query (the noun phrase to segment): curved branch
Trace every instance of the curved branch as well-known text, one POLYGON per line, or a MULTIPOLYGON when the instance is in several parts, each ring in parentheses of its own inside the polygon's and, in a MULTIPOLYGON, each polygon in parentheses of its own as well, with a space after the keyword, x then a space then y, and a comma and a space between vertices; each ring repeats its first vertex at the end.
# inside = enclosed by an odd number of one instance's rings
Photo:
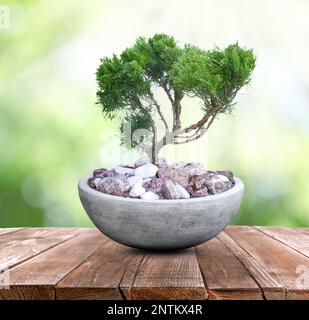
POLYGON ((221 106, 217 105, 216 107, 212 109, 212 110, 204 115, 204 117, 194 124, 189 126, 185 128, 174 131, 174 135, 177 136, 181 134, 186 133, 190 131, 198 129, 197 130, 197 131, 199 130, 206 124, 210 117, 214 116, 213 115, 218 113, 218 112, 221 108, 221 106))
POLYGON ((150 97, 157 110, 158 113, 161 119, 164 124, 166 131, 168 131, 168 125, 166 120, 161 110, 160 106, 156 100, 152 92, 150 92, 150 97))
POLYGON ((172 105, 174 105, 174 99, 171 94, 170 90, 167 88, 166 84, 162 83, 161 81, 160 84, 160 85, 166 93, 172 105))
MULTIPOLYGON (((217 114, 217 113, 213 115, 210 121, 206 127, 207 128, 199 128, 194 134, 190 136, 184 141, 175 141, 174 139, 174 144, 182 144, 194 141, 200 138, 206 133, 213 122, 217 114)), ((175 136, 175 138, 179 138, 178 136, 175 136)), ((180 138, 185 138, 186 137, 182 137, 180 138)))

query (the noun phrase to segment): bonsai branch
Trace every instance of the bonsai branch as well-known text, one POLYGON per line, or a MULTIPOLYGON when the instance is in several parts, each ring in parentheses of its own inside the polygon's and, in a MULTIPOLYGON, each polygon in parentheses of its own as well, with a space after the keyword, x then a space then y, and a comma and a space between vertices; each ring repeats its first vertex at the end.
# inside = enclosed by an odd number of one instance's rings
POLYGON ((168 125, 166 120, 161 110, 160 106, 156 100, 152 92, 151 91, 150 96, 152 102, 155 106, 158 113, 160 117, 160 118, 164 124, 166 131, 167 133, 168 129, 168 125))

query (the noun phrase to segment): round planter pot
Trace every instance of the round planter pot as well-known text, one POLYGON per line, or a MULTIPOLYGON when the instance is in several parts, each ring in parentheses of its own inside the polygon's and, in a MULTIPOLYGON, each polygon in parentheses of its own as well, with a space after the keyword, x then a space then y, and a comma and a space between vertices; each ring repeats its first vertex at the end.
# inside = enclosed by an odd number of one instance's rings
POLYGON ((235 184, 232 188, 225 192, 206 197, 176 200, 148 200, 136 199, 114 196, 99 192, 89 187, 88 176, 80 180, 78 186, 80 198, 84 208, 91 220, 101 232, 113 240, 122 244, 136 248, 158 250, 169 250, 180 249, 194 246, 202 243, 214 237, 225 228, 240 206, 244 191, 244 186, 242 182, 239 178, 235 178, 235 184))

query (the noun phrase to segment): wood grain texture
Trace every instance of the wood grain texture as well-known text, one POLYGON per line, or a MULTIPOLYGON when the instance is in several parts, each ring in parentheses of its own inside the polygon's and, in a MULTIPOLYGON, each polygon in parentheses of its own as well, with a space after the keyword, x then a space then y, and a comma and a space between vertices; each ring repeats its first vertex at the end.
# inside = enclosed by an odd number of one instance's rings
POLYGON ((52 247, 77 235, 78 233, 78 229, 68 228, 31 228, 23 229, 16 232, 10 232, 0 237, 0 269, 10 268, 52 247))
POLYGON ((0 269, 9 267, 10 281, 10 289, 0 289, 0 299, 174 299, 309 299, 309 266, 308 247, 309 229, 302 228, 260 227, 247 227, 230 227, 213 239, 195 248, 183 250, 158 253, 133 249, 110 241, 95 228, 42 228, 0 229, 0 269))
POLYGON ((289 228, 279 227, 255 227, 256 229, 281 242, 293 249, 306 256, 307 257, 309 257, 309 233, 307 234, 299 232, 295 230, 289 228))
POLYGON ((14 267, 10 271, 10 289, 0 290, 0 299, 55 299, 55 286, 70 272, 86 259, 102 244, 108 240, 95 228, 88 229, 84 229, 76 236, 14 267), (41 292, 32 288, 43 288, 41 292))
POLYGON ((169 300, 188 299, 206 299, 207 295, 203 280, 198 264, 197 258, 194 249, 190 248, 185 250, 170 252, 154 253, 147 253, 141 263, 133 285, 131 289, 131 299, 171 299, 169 300))
POLYGON ((280 242, 253 228, 245 227, 234 227, 232 228, 227 228, 226 232, 251 258, 251 264, 256 266, 273 281, 261 282, 258 281, 261 288, 263 289, 265 297, 269 298, 268 293, 272 293, 273 289, 282 288, 284 291, 284 296, 280 298, 291 299, 309 299, 309 272, 304 272, 300 275, 299 269, 305 269, 309 267, 309 262, 308 258, 280 242), (270 288, 269 283, 276 284, 276 287, 270 288))
POLYGON ((130 299, 130 290, 134 280, 137 269, 144 255, 142 251, 124 246, 111 241, 108 241, 94 252, 89 258, 74 270, 62 281, 58 285, 56 291, 56 299, 120 299, 130 299))
POLYGON ((19 231, 24 229, 26 228, 0 228, 0 236, 3 235, 14 232, 19 231))
POLYGON ((309 228, 303 228, 299 227, 301 228, 294 228, 292 229, 300 233, 307 235, 309 235, 309 228))
POLYGON ((263 295, 265 299, 276 300, 280 300, 285 299, 285 295, 284 290, 280 282, 275 279, 262 269, 260 267, 252 257, 242 248, 229 236, 228 236, 226 232, 222 232, 216 237, 223 243, 224 243, 241 262, 255 280, 261 289, 263 295))
POLYGON ((197 246, 196 249, 197 256, 207 289, 208 293, 208 299, 218 299, 239 300, 243 299, 258 300, 264 299, 258 285, 245 267, 235 255, 220 241, 216 237, 204 244, 197 246))

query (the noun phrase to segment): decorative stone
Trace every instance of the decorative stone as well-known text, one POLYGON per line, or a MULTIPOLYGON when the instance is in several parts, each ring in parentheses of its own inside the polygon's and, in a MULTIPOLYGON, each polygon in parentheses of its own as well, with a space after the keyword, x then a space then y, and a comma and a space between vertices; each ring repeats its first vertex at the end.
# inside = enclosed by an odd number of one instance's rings
POLYGON ((143 178, 147 178, 154 177, 156 174, 158 170, 158 167, 151 163, 148 163, 136 168, 134 174, 135 172, 135 175, 140 177, 143 178))
POLYGON ((144 165, 148 163, 152 163, 151 162, 149 157, 143 157, 139 159, 134 163, 133 167, 134 165, 134 168, 136 168, 144 165))
POLYGON ((191 162, 193 163, 188 163, 187 165, 182 168, 182 170, 186 171, 188 173, 189 177, 191 177, 195 175, 200 175, 206 173, 207 171, 203 166, 201 163, 195 162, 191 162))
POLYGON ((185 188, 184 189, 181 185, 177 184, 176 183, 176 187, 181 196, 181 199, 189 199, 190 197, 190 195, 185 188))
POLYGON ((125 175, 126 174, 134 174, 134 168, 119 166, 114 169, 116 173, 125 175))
POLYGON ((143 183, 143 179, 141 177, 135 176, 129 176, 127 179, 127 180, 131 187, 135 185, 135 184, 139 184, 142 185, 143 183))
POLYGON ((228 178, 231 183, 232 181, 233 186, 235 183, 234 176, 232 172, 233 171, 225 170, 223 171, 216 171, 216 174, 221 175, 222 175, 228 178))
POLYGON ((143 187, 147 190, 145 191, 150 191, 156 194, 161 198, 163 198, 162 191, 162 187, 164 183, 165 185, 165 179, 154 177, 153 178, 143 184, 143 187))
POLYGON ((159 198, 160 197, 156 194, 150 191, 148 191, 144 193, 140 196, 141 199, 148 200, 158 200, 159 198))
POLYGON ((164 199, 181 199, 182 195, 182 193, 174 182, 170 180, 166 180, 162 187, 162 194, 164 199))
POLYGON ((177 162, 172 164, 171 163, 170 168, 176 169, 179 169, 184 167, 189 163, 183 162, 177 162))
POLYGON ((116 175, 116 172, 115 171, 111 169, 111 170, 103 168, 100 168, 93 171, 93 176, 96 177, 110 177, 116 175))
POLYGON ((180 168, 169 168, 163 169, 165 168, 161 168, 158 170, 158 174, 157 174, 159 178, 169 179, 185 188, 188 186, 189 178, 188 172, 180 168))
POLYGON ((94 170, 93 177, 88 179, 88 185, 92 188, 105 193, 126 197, 130 196, 134 198, 140 197, 144 194, 145 199, 184 199, 209 196, 226 191, 235 185, 234 177, 232 172, 228 170, 222 171, 207 171, 201 163, 195 162, 188 163, 184 162, 178 162, 169 166, 164 158, 159 158, 157 165, 152 164, 147 156, 138 160, 133 166, 127 165, 120 165, 113 169, 109 170, 105 168, 101 168, 94 170))
POLYGON ((202 197, 210 196, 209 195, 208 191, 206 187, 205 187, 201 189, 191 193, 191 197, 193 198, 202 197))
POLYGON ((156 165, 160 168, 168 168, 169 166, 165 158, 159 157, 157 162, 156 165))
POLYGON ((111 195, 120 196, 124 196, 124 197, 128 196, 129 188, 130 190, 130 185, 127 181, 125 176, 120 174, 116 174, 116 175, 110 177, 106 177, 102 178, 101 182, 98 187, 98 191, 100 191, 111 195))
POLYGON ((134 185, 131 189, 129 195, 131 197, 137 198, 138 197, 147 191, 145 189, 140 183, 139 185, 138 183, 134 185))
POLYGON ((88 183, 91 188, 98 189, 99 186, 103 178, 101 177, 92 177, 88 179, 88 183))
POLYGON ((215 194, 220 193, 226 191, 232 187, 232 182, 226 177, 222 175, 213 175, 207 185, 207 187, 208 191, 212 194, 215 194))
POLYGON ((226 191, 232 187, 232 183, 230 182, 228 178, 222 175, 218 175, 212 172, 207 172, 207 173, 197 176, 193 176, 190 180, 189 186, 192 188, 193 194, 197 191, 204 189, 202 188, 207 188, 208 194, 215 194, 226 191))
MULTIPOLYGON (((151 163, 151 161, 149 157, 143 157, 139 159, 133 164, 134 168, 136 168, 146 164, 151 163)), ((160 156, 157 160, 156 166, 160 168, 167 168, 168 166, 168 164, 165 158, 161 157, 160 156)))

